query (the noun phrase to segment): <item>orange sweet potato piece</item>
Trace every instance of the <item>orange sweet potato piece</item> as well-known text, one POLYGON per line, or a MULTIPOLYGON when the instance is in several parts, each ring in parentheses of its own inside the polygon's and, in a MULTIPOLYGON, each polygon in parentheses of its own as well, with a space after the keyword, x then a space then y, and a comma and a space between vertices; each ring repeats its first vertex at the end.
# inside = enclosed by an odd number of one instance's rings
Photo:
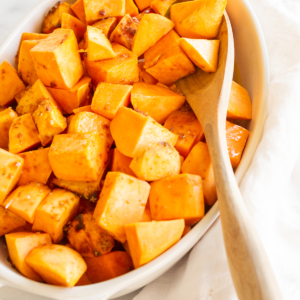
POLYGON ((185 101, 185 97, 174 92, 168 88, 158 86, 154 86, 147 83, 140 82, 134 84, 131 93, 131 102, 135 110, 141 111, 151 117, 159 123, 163 124, 170 115, 173 112, 179 109, 183 105, 185 101))
POLYGON ((139 11, 136 5, 133 0, 125 0, 125 14, 129 14, 132 17, 137 16, 139 13, 139 11))
POLYGON ((145 208, 143 215, 140 221, 141 222, 147 222, 152 221, 151 213, 150 208, 149 201, 148 201, 145 208))
POLYGON ((21 227, 26 225, 26 221, 17 215, 12 212, 8 210, 4 207, 0 205, 0 237, 8 233, 13 231, 13 230, 21 227))
POLYGON ((145 70, 141 70, 140 75, 141 78, 143 82, 148 83, 154 85, 156 84, 159 85, 159 82, 150 74, 145 70))
POLYGON ((151 9, 153 9, 156 13, 165 16, 167 12, 173 3, 177 1, 175 0, 155 0, 151 2, 151 9))
POLYGON ((89 76, 91 77, 94 84, 95 85, 101 82, 121 84, 132 84, 139 81, 139 76, 137 56, 135 54, 124 47, 118 44, 113 43, 112 48, 116 55, 116 57, 114 58, 101 61, 89 61, 85 56, 85 62, 89 76))
POLYGON ((110 0, 104 0, 100 1, 96 0, 84 0, 84 6, 87 24, 89 25, 93 23, 98 20, 103 19, 110 17, 117 17, 124 16, 125 12, 125 0, 116 0, 112 1, 110 0))
POLYGON ((88 106, 83 106, 73 110, 73 111, 75 115, 80 113, 83 112, 93 112, 92 108, 91 110, 91 105, 86 105, 88 106))
POLYGON ((179 45, 179 40, 180 38, 174 30, 172 30, 155 44, 155 45, 145 52, 144 56, 145 60, 145 70, 149 73, 160 82, 166 85, 170 85, 181 78, 197 72, 193 64, 186 55, 179 45))
POLYGON ((164 127, 168 129, 173 133, 178 135, 178 140, 175 146, 177 150, 182 156, 186 157, 197 142, 203 138, 204 134, 201 125, 193 111, 189 108, 184 106, 178 111, 173 112, 165 122, 164 127))
POLYGON ((62 15, 62 19, 61 28, 66 29, 70 29, 74 31, 75 36, 76 36, 78 41, 84 37, 84 34, 86 30, 86 24, 68 13, 63 13, 62 15))
POLYGON ((150 7, 151 3, 154 0, 135 0, 135 2, 138 7, 140 11, 142 11, 149 7, 150 7))
POLYGON ((241 86, 235 82, 233 81, 232 83, 229 101, 227 112, 227 118, 234 119, 244 120, 248 120, 252 118, 252 105, 250 97, 246 89, 245 89, 241 86))
POLYGON ((52 244, 50 235, 46 233, 42 234, 39 234, 27 232, 20 232, 18 233, 11 233, 6 235, 5 237, 10 258, 13 265, 24 275, 28 278, 37 281, 43 282, 43 279, 29 266, 25 260, 30 251, 35 248, 41 245, 52 244))
POLYGON ((61 189, 55 189, 44 199, 37 209, 35 213, 34 221, 32 229, 34 231, 43 231, 49 233, 54 243, 57 243, 62 240, 63 236, 63 227, 71 220, 77 215, 79 206, 79 197, 72 193, 68 191, 61 189))
POLYGON ((8 108, 1 111, 0 112, 0 148, 6 149, 8 148, 9 136, 9 130, 13 122, 18 116, 11 107, 8 108))
POLYGON ((135 268, 138 268, 143 265, 149 262, 164 252, 169 248, 175 244, 181 238, 184 228, 185 224, 183 218, 178 220, 166 221, 162 221, 142 222, 129 224, 125 226, 126 235, 130 252, 133 262, 135 268))
POLYGON ((22 170, 24 162, 23 158, 8 152, 2 149, 0 149, 0 183, 1 181, 0 188, 0 205, 1 205, 8 194, 10 193, 17 183, 20 177, 22 170))
POLYGON ((86 271, 87 267, 83 259, 76 251, 65 246, 48 244, 48 245, 39 246, 33 249, 26 258, 26 261, 30 267, 34 269, 47 283, 55 285, 69 287, 73 287, 86 271))
POLYGON ((246 144, 249 135, 249 131, 242 127, 226 121, 226 134, 227 146, 230 159, 233 168, 237 167, 241 159, 242 153, 246 144))
POLYGON ((145 14, 142 18, 139 25, 136 33, 134 36, 132 44, 132 50, 138 57, 142 55, 148 49, 153 46, 164 36, 174 27, 174 23, 168 19, 162 16, 155 14, 145 14))
POLYGON ((133 264, 131 259, 127 252, 116 251, 97 257, 90 258, 86 257, 85 260, 87 267, 87 275, 89 279, 92 283, 96 283, 112 279, 125 274, 132 270, 133 270, 133 264))
POLYGON ((94 212, 94 218, 96 222, 101 228, 105 230, 116 239, 123 244, 126 240, 124 225, 134 222, 138 222, 142 217, 147 201, 150 189, 149 184, 134 177, 118 172, 109 172, 106 177, 103 188, 102 190, 94 212))
POLYGON ((0 65, 0 91, 1 89, 0 98, 0 106, 4 106, 10 104, 14 99, 14 97, 25 89, 25 85, 19 77, 17 72, 8 62, 4 61, 0 65))
POLYGON ((84 23, 86 22, 86 18, 84 9, 84 5, 83 0, 77 0, 71 7, 72 10, 75 14, 80 20, 81 21, 84 23))
POLYGON ((133 159, 124 155, 116 148, 114 148, 113 151, 112 160, 111 171, 114 172, 119 172, 132 176, 136 176, 134 172, 131 170, 129 166, 133 159))
POLYGON ((72 29, 57 29, 48 37, 40 41, 35 47, 30 50, 31 55, 34 62, 34 66, 38 76, 45 86, 67 89, 71 89, 79 80, 83 74, 83 69, 78 48, 77 39, 72 29))
POLYGON ((76 284, 76 286, 83 286, 92 284, 92 283, 87 276, 87 275, 85 272, 76 284))
POLYGON ((94 23, 92 26, 93 27, 97 28, 102 31, 103 34, 109 39, 113 30, 114 30, 117 24, 117 18, 113 17, 111 17, 109 18, 100 20, 94 23))
POLYGON ((149 117, 141 114, 131 109, 123 107, 120 107, 115 118, 112 121, 110 127, 111 133, 118 149, 123 154, 133 158, 141 154, 150 147, 160 142, 166 142, 173 146, 177 143, 178 136, 174 134, 149 117))
POLYGON ((116 84, 103 83, 99 83, 96 90, 92 100, 92 104, 91 107, 94 112, 108 119, 112 120, 115 116, 118 110, 122 106, 128 106, 130 102, 130 98, 132 87, 133 86, 116 84))

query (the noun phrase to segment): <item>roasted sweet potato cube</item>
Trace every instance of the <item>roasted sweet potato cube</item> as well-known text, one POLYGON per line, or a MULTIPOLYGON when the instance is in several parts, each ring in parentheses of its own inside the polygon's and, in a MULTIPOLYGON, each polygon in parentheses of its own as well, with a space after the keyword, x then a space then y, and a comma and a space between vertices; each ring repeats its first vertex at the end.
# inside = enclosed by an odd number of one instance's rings
POLYGON ((38 76, 45 86, 67 89, 71 89, 79 80, 83 74, 83 68, 78 48, 77 39, 72 29, 57 29, 48 37, 40 41, 35 47, 30 50, 31 55, 34 62, 34 66, 38 76))
POLYGON ((124 16, 125 12, 125 0, 101 0, 103 1, 95 0, 84 0, 84 6, 87 24, 89 25, 93 23, 98 20, 103 19, 110 17, 117 17, 124 16))
POLYGON ((161 142, 156 145, 148 149, 140 155, 134 158, 130 165, 131 170, 134 172, 137 178, 147 181, 152 181, 159 180, 165 177, 173 175, 177 175, 180 173, 181 163, 180 156, 176 149, 165 142, 161 142))
POLYGON ((112 84, 106 83, 99 83, 92 100, 92 104, 91 107, 94 112, 101 115, 106 118, 112 120, 115 116, 118 110, 122 106, 128 106, 130 102, 130 98, 132 86, 128 85, 112 84))
POLYGON ((177 1, 175 0, 155 0, 151 2, 151 9, 152 9, 158 14, 165 16, 167 12, 173 3, 177 1))
POLYGON ((96 222, 101 228, 105 230, 116 239, 123 244, 126 240, 124 225, 134 222, 140 221, 144 211, 147 201, 150 189, 149 184, 134 177, 118 172, 109 172, 106 177, 103 188, 102 190, 94 212, 94 218, 96 222))
POLYGON ((135 2, 138 7, 140 11, 142 11, 149 7, 150 7, 151 3, 154 0, 135 0, 135 2))
POLYGON ((131 259, 127 252, 116 251, 97 257, 85 257, 85 261, 87 265, 87 275, 92 283, 96 283, 112 279, 125 274, 132 270, 133 270, 133 264, 131 259))
POLYGON ((86 264, 81 256, 76 251, 65 246, 48 244, 48 245, 39 246, 33 249, 26 258, 26 261, 30 267, 36 271, 47 283, 55 285, 69 287, 73 287, 81 277, 85 273, 87 268, 86 264))
POLYGON ((178 111, 173 112, 165 122, 164 127, 166 128, 178 136, 178 140, 175 146, 177 150, 183 157, 187 157, 187 156, 197 142, 203 138, 204 134, 201 125, 193 111, 189 107, 185 106, 178 111))
POLYGON ((67 13, 73 15, 73 12, 71 8, 71 4, 64 2, 57 2, 55 6, 50 9, 44 20, 42 27, 42 33, 51 33, 56 29, 61 27, 63 13, 67 13))
POLYGON ((96 22, 91 26, 94 27, 102 31, 103 34, 109 39, 113 30, 114 30, 117 24, 117 18, 113 17, 111 17, 109 18, 100 20, 96 22))
POLYGON ((42 234, 33 233, 29 232, 21 232, 17 233, 11 233, 6 235, 5 237, 10 258, 13 265, 25 276, 30 279, 37 281, 43 282, 43 279, 29 266, 25 260, 30 251, 35 248, 41 245, 52 244, 50 235, 46 233, 42 234))
POLYGON ((27 114, 19 117, 14 120, 9 130, 9 152, 16 154, 27 150, 37 146, 41 142, 38 136, 38 132, 33 120, 31 114, 27 114))
POLYGON ((39 43, 39 40, 25 40, 27 41, 23 41, 21 46, 20 49, 18 65, 18 72, 24 82, 30 85, 33 85, 38 79, 37 73, 36 73, 33 62, 30 52, 31 49, 39 43))
POLYGON ((3 204, 6 208, 18 215, 28 222, 32 224, 34 220, 35 211, 43 200, 49 194, 51 190, 47 186, 37 182, 31 182, 26 185, 20 186, 16 189, 8 196, 3 204))
POLYGON ((90 257, 99 256, 110 252, 114 246, 114 239, 106 232, 98 226, 95 222, 93 218, 92 212, 88 212, 90 213, 80 214, 71 222, 65 227, 65 233, 73 249, 75 249, 81 256, 86 257, 90 257))
POLYGON ((9 136, 9 130, 13 122, 18 116, 14 110, 10 107, 1 111, 0 112, 0 148, 6 149, 8 148, 9 136))
POLYGON ((202 179, 203 188, 203 192, 206 204, 210 206, 214 204, 217 199, 217 195, 215 182, 213 170, 211 161, 208 149, 207 144, 202 142, 198 142, 193 148, 185 160, 182 165, 182 172, 190 174, 199 175, 202 179))
POLYGON ((237 167, 241 159, 242 154, 244 149, 249 135, 249 131, 246 129, 242 127, 232 123, 226 121, 226 134, 227 146, 230 159, 233 168, 237 167))
POLYGON ((56 177, 60 179, 74 181, 96 181, 99 177, 106 165, 108 156, 106 148, 106 142, 99 133, 77 133, 75 134, 69 134, 57 135, 53 140, 49 153, 49 158, 50 164, 56 177))
POLYGON ((121 45, 122 45, 128 49, 131 49, 133 38, 136 33, 139 24, 136 20, 132 19, 130 15, 126 14, 119 23, 112 33, 110 38, 111 42, 117 43, 121 45))
POLYGON ((52 172, 52 169, 49 162, 48 156, 49 148, 41 148, 38 150, 26 152, 18 155, 24 160, 24 165, 18 182, 18 186, 21 186, 31 182, 38 182, 43 184, 47 184, 48 179, 52 172))
POLYGON ((150 147, 160 142, 166 142, 173 146, 177 143, 178 136, 174 134, 165 128, 148 116, 143 115, 131 109, 123 107, 120 107, 115 118, 112 121, 110 127, 111 133, 118 149, 123 154, 133 158, 141 154, 150 147))
POLYGON ((111 171, 114 172, 119 172, 132 176, 136 177, 135 173, 131 170, 129 166, 133 159, 124 155, 116 148, 114 148, 113 151, 112 160, 111 171))
POLYGON ((72 110, 79 108, 84 101, 88 95, 90 91, 91 83, 90 85, 91 79, 88 77, 84 77, 80 79, 80 80, 73 88, 68 90, 64 89, 52 88, 49 87, 47 88, 49 92, 62 109, 67 113, 70 114, 74 111, 72 110))
POLYGON ((4 207, 0 205, 0 237, 8 233, 13 231, 13 230, 26 225, 26 221, 17 215, 12 212, 8 210, 4 207))
POLYGON ((93 110, 91 109, 91 105, 86 105, 88 106, 84 106, 77 108, 79 109, 74 109, 73 111, 75 115, 76 115, 82 112, 92 112, 93 114, 93 110))
POLYGON ((227 112, 227 118, 233 119, 244 120, 248 120, 252 118, 252 105, 250 97, 246 89, 245 89, 240 85, 233 81, 232 83, 229 101, 227 112))
POLYGON ((25 85, 19 77, 17 72, 8 62, 4 61, 0 65, 0 91, 1 89, 0 98, 0 106, 4 106, 9 104, 13 101, 15 96, 19 93, 25 89, 25 85))
POLYGON ((164 221, 141 222, 125 225, 125 230, 129 248, 135 269, 143 265, 149 262, 164 252, 169 248, 179 241, 182 235, 184 228, 185 224, 183 219, 178 219, 180 220, 164 221))
POLYGON ((62 19, 61 28, 66 29, 70 29, 74 31, 75 36, 76 36, 78 41, 80 41, 84 36, 85 31, 86 33, 86 24, 81 21, 75 17, 67 13, 63 13, 62 15, 62 19))
POLYGON ((179 40, 179 44, 190 59, 193 63, 205 72, 209 73, 212 72, 216 72, 218 65, 218 57, 220 41, 216 40, 194 39, 180 38, 179 40))
POLYGON ((170 85, 181 78, 197 72, 193 64, 186 55, 179 45, 179 40, 180 38, 176 32, 172 30, 155 44, 155 45, 145 52, 144 56, 145 60, 145 70, 149 73, 160 82, 166 85, 170 85))
POLYGON ((207 39, 212 39, 216 37, 218 33, 222 18, 227 2, 227 0, 201 0, 199 1, 195 1, 179 3, 172 5, 170 11, 171 15, 171 19, 175 24, 175 28, 179 35, 183 37, 190 38, 198 39, 202 38, 207 39))
POLYGON ((138 57, 142 55, 148 49, 153 46, 174 27, 174 23, 168 19, 162 16, 155 14, 145 14, 142 18, 139 25, 136 33, 134 36, 132 44, 132 50, 138 57))
POLYGON ((92 79, 94 86, 101 82, 125 84, 132 84, 139 81, 139 74, 137 57, 135 54, 124 47, 118 44, 113 43, 112 48, 117 56, 114 58, 101 61, 90 61, 85 57, 84 61, 86 65, 88 74, 92 79))
POLYGON ((84 9, 84 5, 83 0, 77 0, 71 7, 72 10, 75 14, 81 21, 85 23, 86 21, 85 13, 84 9))
POLYGON ((145 208, 143 215, 140 221, 141 222, 147 222, 152 221, 151 213, 149 203, 149 201, 148 201, 145 208))
POLYGON ((139 13, 139 11, 136 5, 133 0, 125 0, 125 14, 129 14, 132 17, 137 16, 139 13))
POLYGON ((141 81, 144 82, 154 85, 156 85, 156 83, 159 87, 159 82, 150 74, 145 70, 143 68, 140 73, 141 81))
POLYGON ((110 121, 107 119, 103 117, 92 112, 80 112, 73 117, 71 121, 68 129, 68 133, 88 133, 90 132, 99 133, 106 146, 106 150, 109 151, 110 148, 113 143, 113 140, 110 131, 110 121))
POLYGON ((76 286, 83 286, 92 284, 92 283, 87 276, 87 275, 85 272, 76 284, 76 286))
POLYGON ((43 201, 36 210, 32 230, 35 231, 43 231, 50 234, 53 242, 57 243, 62 240, 63 236, 63 227, 71 220, 77 215, 79 206, 79 197, 72 193, 68 191, 61 189, 54 189, 43 201))
POLYGON ((183 105, 185 101, 185 97, 174 92, 168 88, 161 87, 156 85, 140 82, 134 84, 131 93, 131 102, 135 110, 141 111, 151 117, 156 121, 162 125, 170 115, 173 112, 179 109, 183 105))
POLYGON ((149 199, 151 215, 152 219, 159 221, 164 220, 181 219, 181 218, 185 220, 186 224, 192 225, 204 217, 205 210, 202 181, 201 177, 197 175, 185 174, 181 174, 168 177, 164 179, 151 183, 151 189, 149 199))
POLYGON ((8 194, 10 193, 17 183, 20 177, 22 170, 24 162, 23 158, 8 152, 2 149, 0 149, 0 201, 0 205, 1 205, 8 194))

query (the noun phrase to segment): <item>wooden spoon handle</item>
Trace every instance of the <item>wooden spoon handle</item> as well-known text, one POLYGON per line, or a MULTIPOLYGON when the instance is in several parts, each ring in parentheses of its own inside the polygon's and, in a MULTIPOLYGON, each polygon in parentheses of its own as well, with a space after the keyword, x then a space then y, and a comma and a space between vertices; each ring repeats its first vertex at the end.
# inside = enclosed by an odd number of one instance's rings
POLYGON ((225 135, 225 119, 224 122, 205 124, 204 130, 210 153, 213 167, 217 190, 224 242, 231 274, 239 300, 279 300, 283 299, 276 280, 264 249, 257 232, 253 224, 243 200, 236 181, 231 165, 228 154, 225 135))

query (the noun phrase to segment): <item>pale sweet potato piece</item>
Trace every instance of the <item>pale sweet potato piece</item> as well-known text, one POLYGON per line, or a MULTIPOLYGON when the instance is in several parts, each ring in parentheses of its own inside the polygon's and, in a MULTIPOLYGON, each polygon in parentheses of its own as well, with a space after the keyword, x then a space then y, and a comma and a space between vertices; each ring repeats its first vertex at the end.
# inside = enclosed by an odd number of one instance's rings
POLYGON ((84 9, 84 5, 83 0, 77 0, 71 7, 72 10, 79 19, 84 23, 86 22, 85 12, 84 9))
POLYGON ((1 111, 0 112, 0 148, 6 149, 8 148, 9 136, 9 130, 13 122, 18 116, 14 111, 14 110, 10 107, 1 111))
POLYGON ((132 176, 136 177, 135 173, 131 170, 129 166, 133 159, 124 155, 116 148, 114 148, 113 151, 112 160, 111 171, 114 172, 119 172, 132 176))
POLYGON ((43 282, 43 279, 29 266, 25 260, 27 256, 31 251, 33 249, 41 245, 52 244, 50 235, 46 233, 42 234, 39 234, 27 232, 20 232, 18 233, 12 233, 5 235, 5 237, 10 258, 12 263, 22 274, 28 278, 36 281, 43 282))
POLYGON ((26 221, 17 215, 7 209, 1 205, 0 206, 0 237, 6 234, 11 232, 16 229, 26 225, 26 221))
POLYGON ((26 258, 26 261, 30 267, 36 271, 47 283, 55 285, 69 287, 73 287, 81 277, 85 273, 87 268, 86 264, 81 256, 74 250, 64 246, 60 245, 42 245, 44 246, 39 246, 33 249, 26 258))
POLYGON ((97 28, 102 31, 103 35, 104 34, 109 40, 112 32, 115 28, 117 24, 117 18, 113 17, 111 17, 109 18, 100 20, 94 23, 92 26, 93 27, 97 28))
POLYGON ((87 28, 86 29, 86 24, 81 21, 68 13, 63 13, 62 15, 62 19, 61 28, 65 29, 69 29, 73 30, 76 37, 79 42, 84 36, 84 34, 87 28))
POLYGON ((103 188, 102 190, 94 212, 94 217, 96 224, 106 231, 123 244, 126 240, 124 225, 134 222, 140 221, 144 211, 147 201, 150 189, 149 184, 134 177, 118 172, 109 172, 106 177, 103 188))
POLYGON ((166 221, 155 222, 157 221, 147 222, 142 222, 125 225, 125 230, 129 248, 135 269, 143 265, 149 262, 164 252, 169 248, 175 244, 181 238, 184 228, 185 224, 183 218, 178 220, 166 221))
POLYGON ((150 7, 151 3, 154 0, 135 0, 135 2, 138 7, 140 11, 142 11, 149 7, 150 7))
POLYGON ((51 236, 53 243, 57 243, 62 240, 63 236, 63 227, 71 220, 77 215, 79 206, 79 197, 72 193, 68 191, 61 189, 54 189, 43 201, 36 210, 32 230, 35 231, 43 231, 47 233, 51 236))
POLYGON ((167 12, 173 3, 177 1, 175 0, 155 0, 151 2, 151 9, 152 9, 158 14, 165 16, 167 12))
POLYGON ((136 5, 133 0, 125 0, 125 14, 129 14, 132 17, 137 16, 139 13, 139 11, 136 5))
POLYGON ((10 104, 14 99, 14 97, 25 89, 25 85, 19 77, 17 72, 8 62, 4 61, 0 65, 0 88, 1 92, 0 95, 0 106, 4 106, 10 104))

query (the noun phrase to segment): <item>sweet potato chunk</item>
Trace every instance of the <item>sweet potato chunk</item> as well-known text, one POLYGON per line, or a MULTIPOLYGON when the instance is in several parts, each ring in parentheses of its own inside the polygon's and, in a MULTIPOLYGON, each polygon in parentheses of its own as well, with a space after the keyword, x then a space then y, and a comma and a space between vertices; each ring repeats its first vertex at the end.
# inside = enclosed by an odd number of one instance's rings
POLYGON ((49 87, 47 88, 49 92, 55 100, 66 113, 70 114, 74 111, 72 110, 79 108, 84 101, 88 95, 90 91, 91 83, 90 85, 91 79, 88 77, 82 77, 78 83, 71 89, 68 90, 55 88, 51 88, 49 87))
POLYGON ((160 142, 166 142, 173 146, 177 143, 178 136, 174 134, 153 120, 151 117, 145 116, 131 109, 123 107, 120 107, 115 118, 112 121, 110 127, 111 133, 118 149, 123 154, 133 158, 141 154, 150 147, 160 142))
POLYGON ((156 13, 165 16, 167 12, 173 3, 177 1, 175 0, 155 0, 151 2, 151 9, 153 9, 156 13))
POLYGON ((34 221, 32 229, 34 231, 43 231, 50 234, 53 242, 57 243, 62 240, 63 236, 63 227, 71 220, 77 215, 79 206, 79 197, 72 193, 68 191, 61 189, 55 189, 47 196, 37 209, 35 213, 34 221))
POLYGON ((39 234, 27 232, 20 232, 18 233, 11 233, 6 235, 5 237, 10 258, 13 265, 25 276, 30 279, 37 281, 43 282, 43 279, 29 266, 25 260, 30 251, 35 248, 41 245, 52 244, 50 235, 46 233, 42 234, 39 234))
POLYGON ((86 22, 86 18, 84 9, 84 5, 83 0, 77 0, 71 7, 72 10, 79 19, 84 23, 86 22))
POLYGON ((94 212, 94 217, 96 224, 106 231, 123 244, 126 240, 124 225, 134 222, 140 221, 144 211, 147 201, 150 189, 149 184, 133 177, 119 172, 109 172, 106 177, 103 188, 102 190, 94 212))
POLYGON ((187 225, 192 225, 204 217, 205 212, 205 208, 203 194, 202 180, 200 176, 188 174, 181 174, 179 175, 171 176, 161 180, 151 183, 151 189, 149 199, 151 215, 152 219, 160 221, 161 220, 184 219, 187 225))
POLYGON ((57 29, 48 37, 40 41, 35 47, 30 50, 31 55, 34 62, 34 66, 38 76, 45 86, 47 86, 65 89, 71 89, 79 80, 83 74, 83 69, 78 48, 77 39, 72 29, 57 29))
POLYGON ((92 26, 93 27, 97 28, 102 31, 103 34, 109 39, 113 30, 114 30, 117 24, 117 20, 115 17, 111 17, 109 18, 100 20, 94 23, 92 26))
POLYGON ((200 38, 208 39, 212 39, 217 36, 227 1, 228 0, 201 0, 199 1, 195 1, 179 3, 175 4, 171 6, 171 19, 175 24, 175 28, 179 35, 183 37, 199 39, 200 38))
POLYGON ((139 13, 139 11, 133 0, 125 0, 125 14, 128 14, 132 17, 137 16, 139 13))
POLYGON ((114 239, 106 232, 99 227, 95 222, 92 215, 92 212, 87 212, 89 213, 80 214, 71 222, 65 227, 65 233, 71 245, 81 256, 86 257, 90 257, 99 256, 110 252, 114 246, 114 239))
POLYGON ((0 149, 0 201, 0 205, 1 205, 6 197, 11 191, 15 186, 19 179, 21 174, 24 162, 23 158, 19 157, 19 156, 12 154, 4 150, 0 149))
POLYGON ((0 148, 8 149, 9 135, 9 130, 13 122, 18 116, 11 107, 8 108, 1 111, 0 112, 0 148))
POLYGON ((131 170, 129 166, 133 159, 124 155, 116 148, 114 149, 113 150, 112 160, 111 171, 114 172, 119 172, 132 176, 136 177, 135 173, 131 170))
POLYGON ((118 44, 113 43, 112 48, 117 56, 114 58, 101 61, 90 61, 85 57, 85 62, 89 76, 91 77, 94 84, 95 85, 101 82, 125 84, 132 84, 139 81, 139 76, 137 56, 135 54, 124 47, 118 44))
POLYGON ((102 1, 96 0, 84 0, 84 6, 87 24, 89 25, 93 23, 98 20, 103 19, 110 17, 117 17, 124 16, 125 12, 125 0, 100 0, 102 1))
POLYGON ((19 117, 14 120, 10 128, 9 133, 9 151, 15 154, 23 152, 40 144, 40 140, 38 136, 38 132, 35 125, 31 114, 27 114, 19 117))
POLYGON ((8 233, 13 231, 13 230, 26 225, 26 221, 17 215, 12 212, 8 210, 4 207, 0 205, 0 237, 8 233))
POLYGON ((246 144, 249 135, 249 131, 242 127, 226 121, 226 134, 227 146, 230 159, 233 168, 237 167, 241 159, 242 153, 246 144))
POLYGON ((30 267, 36 271, 47 283, 56 285, 61 286, 69 287, 73 287, 85 272, 87 268, 86 264, 81 256, 74 250, 64 246, 60 245, 52 245, 47 245, 39 246, 33 249, 26 258, 26 261, 30 267))
POLYGON ((168 129, 173 133, 178 135, 178 140, 175 146, 177 150, 182 156, 186 157, 197 142, 203 138, 204 134, 201 125, 193 111, 188 107, 184 106, 179 111, 173 112, 165 122, 164 127, 168 129))
POLYGON ((101 115, 106 118, 112 120, 115 116, 118 110, 122 106, 128 106, 130 102, 130 97, 132 86, 126 85, 115 84, 103 83, 98 84, 98 85, 93 98, 91 107, 94 112, 101 115))
POLYGON ((179 37, 176 32, 172 30, 152 47, 145 52, 145 70, 149 73, 160 82, 166 85, 170 85, 181 78, 197 72, 192 62, 188 58, 184 52, 179 45, 179 37))
POLYGON ((92 112, 80 112, 73 117, 69 125, 68 132, 69 133, 99 133, 101 138, 105 143, 106 149, 108 152, 113 142, 113 140, 110 131, 109 126, 110 128, 110 121, 107 119, 103 117, 92 112))
POLYGON ((76 286, 83 286, 92 284, 92 283, 87 276, 87 275, 85 272, 76 284, 76 286))
POLYGON ((43 200, 49 194, 51 190, 45 185, 35 182, 33 182, 26 185, 21 186, 14 190, 6 199, 3 205, 8 209, 21 217, 28 222, 32 224, 34 220, 35 211, 43 200))
POLYGON ((0 65, 0 88, 1 92, 0 95, 0 106, 4 106, 9 104, 13 101, 15 96, 19 93, 25 89, 25 85, 19 77, 17 72, 8 62, 4 61, 0 65))
POLYGON ((145 14, 142 18, 137 30, 136 34, 134 36, 132 44, 132 50, 138 57, 151 47, 153 46, 164 36, 174 27, 174 23, 168 19, 162 16, 155 14, 145 14))
POLYGON ((150 210, 149 201, 148 201, 145 208, 143 215, 140 221, 141 222, 147 222, 152 221, 151 213, 150 210))
POLYGON ((156 85, 156 83, 159 87, 160 85, 160 83, 150 74, 145 70, 141 70, 140 75, 141 81, 154 85, 156 85))
POLYGON ((152 181, 159 180, 165 177, 173 175, 177 175, 180 173, 181 163, 180 156, 176 149, 165 142, 161 142, 154 146, 150 148, 140 155, 134 158, 130 165, 130 167, 139 179, 148 181, 152 181))
POLYGON ((67 13, 63 13, 62 15, 62 19, 61 28, 65 29, 69 29, 73 30, 76 37, 79 42, 84 36, 84 34, 86 30, 86 24, 79 20, 73 16, 67 13))
POLYGON ((233 81, 232 83, 231 90, 228 107, 227 114, 227 118, 233 119, 244 120, 250 120, 252 117, 252 105, 250 97, 246 89, 245 89, 241 86, 235 82, 233 81))
POLYGON ((205 72, 216 72, 218 64, 218 57, 220 41, 216 40, 194 39, 180 38, 179 40, 179 44, 182 48, 188 57, 190 58, 192 62, 205 72))
POLYGON ((154 86, 150 84, 146 83, 139 82, 134 84, 131 93, 131 102, 135 110, 141 111, 151 117, 156 121, 162 125, 170 115, 173 112, 179 109, 183 105, 185 101, 185 97, 174 92, 168 88, 158 86, 154 86))
POLYGON ((49 148, 41 148, 38 150, 26 152, 18 155, 24 159, 24 165, 18 182, 18 186, 21 186, 31 182, 38 182, 43 184, 47 184, 48 179, 52 172, 52 169, 49 162, 48 156, 49 148))
POLYGON ((96 283, 112 279, 125 274, 132 270, 133 270, 133 264, 131 259, 127 252, 116 251, 97 257, 90 258, 86 257, 85 260, 87 267, 87 275, 92 283, 96 283))
POLYGON ((142 11, 149 7, 150 7, 151 3, 154 0, 135 0, 135 2, 138 7, 140 11, 142 11))
POLYGON ((169 248, 175 244, 181 238, 184 228, 185 224, 183 218, 178 220, 166 221, 155 222, 157 221, 147 222, 142 222, 125 225, 126 235, 131 255, 135 269, 149 262, 164 252, 169 248))
POLYGON ((92 108, 91 110, 91 105, 86 105, 88 106, 84 106, 77 108, 79 109, 74 109, 73 111, 75 115, 80 113, 83 112, 93 112, 92 108))
POLYGON ((182 172, 190 174, 199 175, 202 179, 203 188, 203 192, 206 204, 210 206, 214 204, 217 199, 217 195, 215 182, 213 170, 211 161, 208 149, 207 144, 202 142, 198 142, 193 148, 185 160, 182 165, 182 172))

